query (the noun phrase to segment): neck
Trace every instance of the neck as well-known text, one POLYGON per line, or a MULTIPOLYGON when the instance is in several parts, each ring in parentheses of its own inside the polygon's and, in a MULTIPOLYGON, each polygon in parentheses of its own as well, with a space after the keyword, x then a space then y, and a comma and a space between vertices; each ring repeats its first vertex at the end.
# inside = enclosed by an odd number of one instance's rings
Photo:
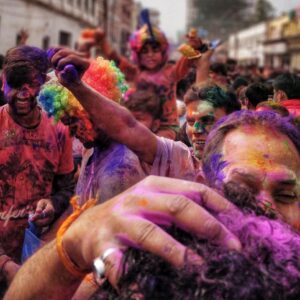
POLYGON ((17 115, 9 105, 8 107, 8 111, 10 115, 16 123, 25 128, 33 128, 39 125, 41 120, 41 111, 39 107, 37 106, 29 113, 25 115, 17 115))

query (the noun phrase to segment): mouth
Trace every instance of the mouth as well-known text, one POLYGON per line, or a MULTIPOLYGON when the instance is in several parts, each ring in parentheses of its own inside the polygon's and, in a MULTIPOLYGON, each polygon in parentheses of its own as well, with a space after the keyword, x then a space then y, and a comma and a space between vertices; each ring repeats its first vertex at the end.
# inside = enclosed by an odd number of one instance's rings
POLYGON ((28 106, 30 103, 30 101, 28 100, 23 100, 17 99, 15 103, 19 106, 24 107, 28 106))
POLYGON ((195 150, 202 150, 200 151, 204 150, 205 144, 205 140, 196 140, 194 141, 193 142, 193 146, 195 150))
POLYGON ((194 139, 193 144, 199 145, 203 146, 201 145, 205 145, 205 140, 195 140, 194 139))

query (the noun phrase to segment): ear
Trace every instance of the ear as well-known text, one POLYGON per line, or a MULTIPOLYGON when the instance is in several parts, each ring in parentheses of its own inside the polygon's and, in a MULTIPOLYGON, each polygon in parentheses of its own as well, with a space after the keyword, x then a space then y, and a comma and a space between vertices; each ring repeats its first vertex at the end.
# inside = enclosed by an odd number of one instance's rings
POLYGON ((160 126, 160 119, 155 119, 152 124, 151 129, 152 132, 156 133, 158 130, 160 126))
POLYGON ((287 94, 282 90, 277 90, 275 95, 276 95, 275 99, 273 100, 280 102, 288 99, 287 94))

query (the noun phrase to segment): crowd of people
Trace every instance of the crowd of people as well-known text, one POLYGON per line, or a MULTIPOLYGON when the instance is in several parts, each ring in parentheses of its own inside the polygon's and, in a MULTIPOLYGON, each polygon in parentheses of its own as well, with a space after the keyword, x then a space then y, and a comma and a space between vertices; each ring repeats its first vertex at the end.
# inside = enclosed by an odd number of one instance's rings
POLYGON ((300 78, 296 73, 271 71, 269 67, 239 66, 235 61, 219 62, 215 59, 215 49, 198 37, 192 29, 186 36, 186 50, 177 62, 169 61, 169 42, 161 30, 148 24, 141 27, 130 36, 131 59, 122 56, 113 49, 101 28, 83 30, 75 50, 59 47, 45 51, 31 45, 20 45, 9 50, 3 58, 0 118, 0 297, 6 300, 61 299, 246 299, 300 299, 300 78), (32 225, 39 245, 25 262, 22 258, 27 234, 32 225), (103 58, 92 58, 93 48, 97 49, 103 58))

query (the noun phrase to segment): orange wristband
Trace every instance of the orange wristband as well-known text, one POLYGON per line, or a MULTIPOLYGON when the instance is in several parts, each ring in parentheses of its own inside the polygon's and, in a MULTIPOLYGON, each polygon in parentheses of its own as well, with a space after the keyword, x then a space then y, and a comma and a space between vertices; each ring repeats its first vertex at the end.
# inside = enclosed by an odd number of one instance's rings
POLYGON ((56 238, 56 246, 58 254, 64 266, 67 270, 68 272, 77 277, 84 277, 90 271, 84 271, 82 270, 72 261, 62 245, 62 241, 63 235, 73 222, 79 217, 82 212, 96 204, 96 200, 94 199, 89 199, 81 208, 78 204, 77 201, 78 197, 74 197, 69 201, 72 205, 73 209, 73 213, 66 219, 60 227, 57 233, 56 238))

